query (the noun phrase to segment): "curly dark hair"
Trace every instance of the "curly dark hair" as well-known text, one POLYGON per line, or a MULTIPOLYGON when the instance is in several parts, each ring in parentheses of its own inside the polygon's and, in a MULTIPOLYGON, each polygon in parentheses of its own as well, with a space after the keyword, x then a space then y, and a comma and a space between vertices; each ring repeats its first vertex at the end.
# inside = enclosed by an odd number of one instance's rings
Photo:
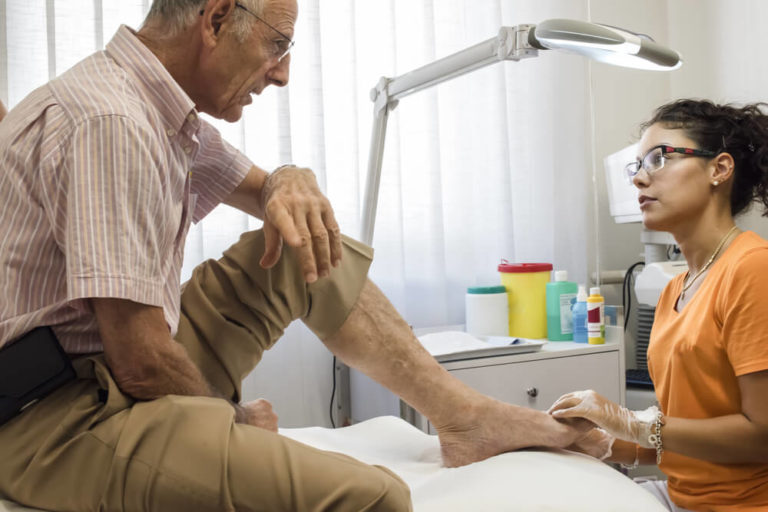
POLYGON ((688 137, 698 144, 700 148, 716 152, 727 152, 734 158, 734 180, 731 196, 731 213, 735 216, 745 211, 753 201, 762 203, 764 209, 762 215, 768 218, 768 116, 764 112, 768 107, 766 103, 754 103, 741 106, 730 104, 719 105, 707 100, 680 99, 659 107, 650 119, 641 125, 642 132, 654 124, 658 123, 669 129, 682 129, 688 137))

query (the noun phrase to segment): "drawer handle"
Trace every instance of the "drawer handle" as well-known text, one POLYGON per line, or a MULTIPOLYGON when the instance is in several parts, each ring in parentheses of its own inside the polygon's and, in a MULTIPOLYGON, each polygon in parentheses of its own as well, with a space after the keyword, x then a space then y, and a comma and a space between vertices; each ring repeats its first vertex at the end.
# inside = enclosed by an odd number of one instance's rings
POLYGON ((537 397, 538 393, 538 389, 535 387, 531 387, 526 390, 526 392, 529 397, 533 398, 537 397))

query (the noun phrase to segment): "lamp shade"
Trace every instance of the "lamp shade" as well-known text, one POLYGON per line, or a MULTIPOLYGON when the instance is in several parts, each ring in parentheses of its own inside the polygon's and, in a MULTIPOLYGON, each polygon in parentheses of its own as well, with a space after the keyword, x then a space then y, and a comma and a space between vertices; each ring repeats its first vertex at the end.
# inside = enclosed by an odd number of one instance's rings
POLYGON ((681 66, 682 59, 679 53, 654 42, 650 37, 633 33, 619 28, 577 20, 565 19, 551 19, 541 22, 529 31, 529 45, 539 49, 557 49, 579 54, 597 61, 619 66, 648 70, 673 70, 681 66))

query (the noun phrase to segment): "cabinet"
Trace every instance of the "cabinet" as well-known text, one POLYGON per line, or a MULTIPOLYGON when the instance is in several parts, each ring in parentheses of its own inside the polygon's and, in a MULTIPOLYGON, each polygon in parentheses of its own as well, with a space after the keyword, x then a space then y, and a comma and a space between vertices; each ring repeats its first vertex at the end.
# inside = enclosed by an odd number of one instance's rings
MULTIPOLYGON (((557 398, 568 392, 586 389, 593 389, 610 400, 624 405, 625 392, 623 338, 621 331, 613 332, 612 341, 602 345, 588 345, 570 342, 549 342, 537 352, 451 361, 442 364, 451 374, 474 389, 499 400, 540 410, 547 410, 557 398)), ((401 414, 408 420, 422 430, 434 434, 430 424, 419 414, 405 404, 401 404, 401 414)))

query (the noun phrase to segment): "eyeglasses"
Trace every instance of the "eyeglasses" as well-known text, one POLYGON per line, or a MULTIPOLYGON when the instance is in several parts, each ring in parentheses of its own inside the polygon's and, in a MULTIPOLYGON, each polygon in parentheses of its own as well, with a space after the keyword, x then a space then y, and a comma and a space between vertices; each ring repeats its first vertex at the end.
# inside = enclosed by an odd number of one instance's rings
POLYGON ((717 156, 718 152, 698 149, 679 147, 674 147, 666 145, 657 145, 650 149, 643 158, 630 163, 625 166, 626 177, 631 183, 634 178, 642 168, 649 176, 655 172, 663 168, 668 157, 667 155, 671 153, 678 153, 686 156, 710 158, 717 156))
POLYGON ((289 54, 295 43, 293 40, 271 25, 240 3, 236 1, 235 6, 247 12, 263 23, 282 37, 281 41, 275 41, 271 52, 273 57, 279 62, 289 54))

